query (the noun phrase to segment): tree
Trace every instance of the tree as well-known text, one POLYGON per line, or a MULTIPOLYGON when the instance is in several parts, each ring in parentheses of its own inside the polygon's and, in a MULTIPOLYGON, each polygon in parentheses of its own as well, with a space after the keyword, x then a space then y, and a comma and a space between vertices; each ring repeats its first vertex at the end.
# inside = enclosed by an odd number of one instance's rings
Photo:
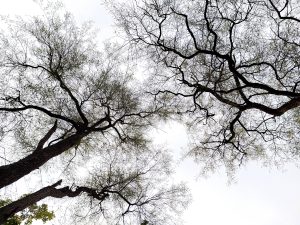
POLYGON ((169 207, 178 208, 186 202, 186 191, 183 185, 169 186, 163 181, 169 173, 167 156, 161 151, 151 147, 150 141, 145 138, 146 130, 155 120, 162 110, 147 99, 133 78, 131 70, 122 60, 116 48, 107 46, 107 53, 96 50, 95 34, 88 23, 80 27, 76 26, 72 16, 67 13, 62 14, 57 7, 46 8, 43 16, 28 19, 4 20, 6 26, 1 33, 0 42, 1 47, 0 62, 1 83, 0 100, 2 163, 0 167, 0 188, 10 185, 39 169, 45 172, 52 185, 41 188, 0 208, 0 224, 7 222, 8 218, 46 198, 78 197, 83 202, 96 202, 90 210, 99 215, 104 215, 114 206, 114 211, 108 219, 120 222, 133 222, 139 224, 144 220, 163 223, 168 216, 161 213, 160 207, 169 207), (50 181, 56 178, 60 167, 64 170, 59 177, 72 183, 68 186, 60 187, 62 180, 50 181))
MULTIPOLYGON (((54 218, 54 214, 53 211, 48 211, 48 206, 45 204, 40 205, 34 204, 32 204, 28 209, 21 212, 21 214, 16 214, 10 218, 5 221, 4 225, 19 225, 23 222, 27 225, 28 225, 32 224, 33 220, 42 220, 44 223, 54 218)), ((2 207, 10 203, 12 201, 8 199, 9 200, 0 200, 0 207, 2 207)))
POLYGON ((182 204, 186 204, 188 200, 186 193, 186 189, 184 185, 174 185, 170 187, 166 181, 166 176, 170 173, 168 165, 170 160, 158 152, 157 155, 141 153, 137 158, 134 153, 123 153, 114 149, 105 152, 105 156, 101 157, 96 156, 96 160, 90 163, 94 168, 85 179, 78 179, 71 186, 57 187, 62 184, 62 180, 29 194, 22 198, 0 208, 0 223, 7 222, 12 215, 28 207, 32 207, 37 202, 48 197, 60 199, 65 197, 72 198, 78 198, 74 206, 74 212, 71 216, 77 215, 74 220, 77 222, 85 218, 91 221, 98 220, 103 217, 109 222, 127 224, 138 224, 144 220, 150 221, 154 224, 159 224, 173 222, 168 220, 174 218, 172 215, 178 213, 182 204), (161 209, 168 210, 169 206, 172 211, 167 213, 161 209))
POLYGON ((257 1, 243 0, 233 1, 201 0, 190 1, 147 0, 143 1, 133 1, 129 4, 111 4, 111 8, 126 36, 140 53, 139 55, 152 60, 152 73, 152 86, 149 91, 156 98, 157 102, 167 102, 174 112, 179 114, 186 118, 192 135, 193 145, 189 153, 198 160, 204 163, 205 169, 212 169, 225 164, 228 169, 233 169, 249 159, 271 159, 275 162, 281 162, 287 160, 299 160, 299 140, 300 70, 299 57, 300 47, 299 36, 300 32, 299 1, 289 0, 269 0, 257 1))

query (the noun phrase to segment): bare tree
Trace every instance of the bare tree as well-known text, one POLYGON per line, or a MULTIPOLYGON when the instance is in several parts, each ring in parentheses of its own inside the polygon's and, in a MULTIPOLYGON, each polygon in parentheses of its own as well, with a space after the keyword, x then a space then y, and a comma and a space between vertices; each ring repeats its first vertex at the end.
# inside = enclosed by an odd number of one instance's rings
MULTIPOLYGON (((150 125, 156 121, 155 117, 160 114, 160 109, 149 101, 133 79, 132 72, 119 56, 120 52, 112 47, 103 52, 98 51, 95 39, 95 34, 88 23, 80 27, 76 26, 71 15, 67 13, 62 14, 57 8, 46 8, 43 16, 27 19, 5 20, 6 26, 1 34, 0 72, 1 76, 0 104, 1 128, 1 145, 0 188, 13 184, 21 178, 40 168, 44 168, 46 163, 54 167, 58 165, 55 160, 59 157, 63 162, 64 169, 73 179, 73 186, 58 187, 62 182, 56 180, 54 184, 43 188, 5 206, 0 209, 0 223, 6 221, 8 217, 47 197, 61 198, 66 197, 76 197, 84 193, 97 201, 99 212, 104 212, 101 207, 104 201, 113 202, 120 208, 118 212, 126 223, 125 214, 135 214, 135 223, 141 223, 142 219, 155 220, 155 216, 148 214, 157 210, 146 208, 154 202, 161 202, 168 207, 165 197, 171 201, 171 195, 186 195, 183 187, 156 188, 152 182, 156 181, 150 171, 165 174, 161 171, 156 171, 156 164, 165 163, 158 160, 157 155, 149 146, 149 142, 145 137, 145 132, 150 125), (115 165, 106 165, 110 170, 105 170, 105 161, 100 161, 108 155, 108 151, 113 151, 117 155, 126 155, 132 158, 115 165), (77 180, 75 171, 71 171, 77 164, 77 169, 87 169, 81 175, 85 174, 87 178, 77 180), (92 169, 95 165, 100 165, 96 171, 92 169), (148 191, 150 183, 153 189, 148 191), (138 163, 145 165, 143 169, 138 163)), ((178 206, 184 202, 178 199, 178 206)), ((51 175, 58 173, 56 169, 51 175)))
POLYGON ((111 8, 123 30, 142 56, 152 59, 151 67, 157 64, 157 69, 153 71, 151 92, 159 101, 168 102, 170 107, 175 107, 174 112, 186 115, 193 137, 193 147, 189 153, 212 169, 224 163, 229 168, 234 168, 247 159, 273 159, 277 162, 299 159, 299 109, 300 101, 299 82, 300 60, 299 56, 300 46, 299 36, 300 32, 299 1, 295 0, 268 0, 258 1, 242 0, 234 1, 200 0, 192 1, 146 0, 144 1, 133 1, 126 5, 111 4, 111 8))

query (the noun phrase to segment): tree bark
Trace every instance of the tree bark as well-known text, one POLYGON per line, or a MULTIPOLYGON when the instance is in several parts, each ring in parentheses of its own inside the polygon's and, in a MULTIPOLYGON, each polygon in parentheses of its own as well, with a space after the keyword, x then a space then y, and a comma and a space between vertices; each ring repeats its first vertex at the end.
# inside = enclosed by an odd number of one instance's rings
POLYGON ((49 160, 59 155, 69 149, 73 147, 80 142, 80 140, 86 135, 81 133, 77 133, 69 137, 50 146, 34 151, 29 155, 22 159, 16 162, 0 167, 0 189, 8 185, 13 183, 18 180, 24 176, 37 169, 44 164, 49 160))

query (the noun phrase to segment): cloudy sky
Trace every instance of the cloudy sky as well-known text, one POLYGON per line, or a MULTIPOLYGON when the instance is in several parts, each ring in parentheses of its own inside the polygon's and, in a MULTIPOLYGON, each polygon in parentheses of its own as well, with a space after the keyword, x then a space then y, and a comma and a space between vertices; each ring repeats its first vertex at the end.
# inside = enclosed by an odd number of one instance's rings
MULTIPOLYGON (((283 168, 278 169, 274 168, 271 169, 255 163, 251 163, 239 170, 236 174, 234 182, 229 185, 225 172, 221 170, 206 178, 199 176, 199 168, 190 160, 181 161, 179 152, 185 149, 187 144, 187 136, 184 129, 180 124, 172 123, 163 125, 153 132, 156 142, 169 147, 175 153, 179 167, 176 174, 177 180, 182 180, 187 182, 191 190, 193 197, 193 201, 184 214, 184 220, 186 225, 267 225, 300 225, 300 170, 292 165, 287 165, 283 168)), ((78 22, 89 20, 94 21, 96 27, 99 28, 99 42, 106 40, 114 36, 114 28, 112 19, 105 7, 100 0, 63 0, 66 9, 73 14, 78 22)), ((31 0, 1 0, 0 9, 0 15, 29 15, 38 13, 39 7, 31 0)))

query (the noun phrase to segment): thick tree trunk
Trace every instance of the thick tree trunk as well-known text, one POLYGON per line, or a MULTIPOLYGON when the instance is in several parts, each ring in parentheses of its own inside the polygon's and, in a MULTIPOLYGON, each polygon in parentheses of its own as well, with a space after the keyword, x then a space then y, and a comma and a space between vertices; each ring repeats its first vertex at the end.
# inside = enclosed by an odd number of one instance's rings
POLYGON ((59 155, 69 149, 73 147, 80 142, 80 141, 86 134, 75 134, 71 136, 50 146, 40 149, 38 148, 33 152, 31 154, 20 160, 11 164, 0 167, 0 189, 8 185, 13 183, 24 176, 37 169, 44 164, 49 160, 59 155))
POLYGON ((97 190, 92 188, 84 187, 78 187, 74 190, 71 190, 68 186, 61 188, 55 188, 60 185, 62 181, 61 180, 50 186, 45 187, 41 189, 36 192, 30 194, 25 197, 11 203, 1 208, 0 209, 0 225, 6 222, 8 218, 21 211, 43 199, 50 197, 58 198, 69 197, 76 197, 82 193, 86 193, 93 198, 97 199, 100 201, 102 201, 109 196, 105 190, 97 190))

